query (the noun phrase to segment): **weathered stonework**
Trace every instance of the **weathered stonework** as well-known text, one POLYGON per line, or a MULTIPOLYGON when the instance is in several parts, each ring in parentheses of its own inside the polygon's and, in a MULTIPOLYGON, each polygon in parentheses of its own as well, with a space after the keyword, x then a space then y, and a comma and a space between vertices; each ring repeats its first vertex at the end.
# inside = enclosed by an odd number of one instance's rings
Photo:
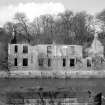
POLYGON ((80 71, 81 73, 81 74, 76 73, 75 75, 82 75, 82 73, 81 71, 90 71, 99 70, 97 71, 103 70, 105 69, 104 50, 104 48, 100 41, 95 36, 95 39, 94 39, 91 47, 87 49, 88 54, 87 57, 83 58, 83 47, 80 45, 65 45, 49 44, 45 44, 41 45, 41 44, 33 46, 27 43, 19 44, 8 44, 8 65, 9 71, 29 71, 29 75, 32 75, 31 71, 32 72, 37 74, 35 75, 45 76, 50 75, 48 76, 53 76, 57 77, 57 75, 62 75, 65 79, 66 75, 72 74, 70 73, 73 71, 80 71), (96 51, 93 50, 97 49, 96 50, 96 51), (99 52, 98 50, 99 48, 99 52))
POLYGON ((62 70, 79 69, 83 66, 82 61, 83 58, 81 57, 83 56, 82 53, 82 46, 76 45, 52 45, 54 44, 50 45, 40 45, 32 46, 28 44, 9 44, 8 47, 9 48, 8 51, 8 61, 10 65, 10 70, 62 70), (23 66, 23 61, 22 63, 23 58, 27 58, 28 60, 28 64, 27 66, 23 66), (27 46, 28 50, 28 52, 24 54, 23 51, 23 46, 27 46), (39 65, 39 61, 37 60, 42 59, 43 59, 43 64, 41 65, 39 65), (15 46, 19 47, 17 52, 14 52, 15 46), (17 65, 14 65, 14 61, 15 57, 17 60, 17 65), (48 52, 48 47, 50 47, 49 51, 48 52), (49 62, 50 64, 47 63, 49 62))

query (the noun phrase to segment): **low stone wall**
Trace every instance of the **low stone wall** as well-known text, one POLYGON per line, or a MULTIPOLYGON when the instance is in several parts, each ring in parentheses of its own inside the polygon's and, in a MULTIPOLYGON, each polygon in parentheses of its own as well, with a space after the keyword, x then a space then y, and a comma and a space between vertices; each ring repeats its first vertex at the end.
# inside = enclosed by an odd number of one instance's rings
POLYGON ((95 70, 90 70, 92 71, 88 70, 89 71, 85 70, 77 70, 71 71, 65 70, 67 71, 62 70, 58 71, 54 70, 56 71, 52 70, 54 71, 48 71, 44 70, 46 71, 41 71, 37 70, 33 71, 28 70, 26 71, 18 70, 20 71, 12 71, 8 72, 4 71, 0 71, 0 78, 65 78, 63 79, 70 78, 105 78, 105 70, 99 70, 101 71, 95 70))
POLYGON ((37 71, 39 70, 35 71, 29 71, 31 70, 27 71, 11 71, 8 76, 8 77, 13 78, 66 78, 64 79, 69 78, 105 78, 105 70, 100 71, 90 70, 92 71, 88 71, 82 70, 84 71, 79 70, 71 71, 61 71, 63 70, 58 71, 54 70, 56 71, 52 70, 54 71, 37 71))

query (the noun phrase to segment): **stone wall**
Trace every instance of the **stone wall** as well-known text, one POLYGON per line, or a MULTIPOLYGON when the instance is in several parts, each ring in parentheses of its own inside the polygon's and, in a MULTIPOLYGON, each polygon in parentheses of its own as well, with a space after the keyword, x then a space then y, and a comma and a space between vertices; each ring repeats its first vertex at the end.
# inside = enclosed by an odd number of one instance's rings
POLYGON ((104 58, 100 57, 96 57, 92 58, 92 57, 83 58, 82 50, 82 46, 70 45, 40 45, 32 46, 28 44, 13 44, 9 44, 8 47, 8 60, 9 70, 23 70, 21 71, 30 70, 37 70, 42 71, 49 70, 47 71, 58 70, 56 71, 63 70, 69 70, 67 71, 76 70, 104 70, 105 66, 105 63, 104 58), (28 62, 27 66, 23 66, 23 58, 27 58, 28 62), (27 46, 28 50, 28 52, 27 53, 23 53, 23 46, 27 46), (14 65, 14 59, 17 58, 17 66, 14 65), (16 52, 14 52, 15 48, 16 45, 18 46, 18 51, 16 52), (48 47, 50 48, 48 51, 48 47), (39 62, 40 60, 40 64, 39 62), (72 61, 72 65, 71 63, 72 61))
POLYGON ((81 46, 71 45, 73 46, 68 45, 70 46, 60 45, 55 46, 51 45, 39 45, 33 46, 26 44, 9 44, 8 47, 9 48, 8 51, 8 61, 10 70, 53 70, 54 69, 58 70, 75 69, 80 69, 82 66, 82 48, 81 46), (23 66, 23 58, 27 58, 28 60, 28 64, 27 66, 23 66), (27 53, 23 53, 23 46, 27 46, 28 47, 28 51, 27 53), (43 59, 43 64, 41 67, 39 64, 39 60, 42 59, 43 59), (15 57, 17 60, 17 65, 14 65, 14 61, 15 57), (15 51, 15 46, 19 47, 17 52, 13 52, 15 51), (73 59, 71 60, 73 63, 71 68, 70 66, 70 59, 73 59), (47 48, 50 46, 51 48, 48 54, 47 48), (48 62, 51 63, 49 66, 48 62), (66 48, 65 50, 63 49, 66 48), (65 64, 62 63, 64 62, 65 64))

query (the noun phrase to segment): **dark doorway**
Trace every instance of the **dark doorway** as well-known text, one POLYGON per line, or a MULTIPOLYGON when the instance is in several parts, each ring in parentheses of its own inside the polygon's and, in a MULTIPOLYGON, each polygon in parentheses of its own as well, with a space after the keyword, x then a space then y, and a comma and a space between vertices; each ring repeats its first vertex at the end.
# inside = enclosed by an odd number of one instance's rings
POLYGON ((74 67, 75 65, 75 59, 70 59, 70 67, 74 67))
POLYGON ((28 59, 27 58, 23 58, 23 66, 28 66, 28 59))
POLYGON ((67 66, 66 65, 66 60, 67 59, 63 58, 63 67, 67 66))
POLYGON ((52 59, 48 58, 48 67, 52 66, 51 65, 51 60, 52 59))
POLYGON ((14 61, 14 66, 17 66, 17 58, 15 58, 14 61))
POLYGON ((91 67, 91 62, 88 58, 87 61, 87 67, 91 67))

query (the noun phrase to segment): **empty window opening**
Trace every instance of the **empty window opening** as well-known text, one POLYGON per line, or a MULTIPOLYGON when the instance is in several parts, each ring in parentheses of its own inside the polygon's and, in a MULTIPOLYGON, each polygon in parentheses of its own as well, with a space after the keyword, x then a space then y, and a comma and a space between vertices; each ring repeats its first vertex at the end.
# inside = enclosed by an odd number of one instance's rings
POLYGON ((39 59, 38 60, 39 66, 43 66, 44 64, 44 60, 45 59, 41 58, 39 59))
POLYGON ((19 52, 18 51, 18 46, 16 44, 14 49, 15 53, 19 52))
POLYGON ((51 65, 51 59, 49 57, 48 62, 48 67, 52 66, 51 65))
POLYGON ((66 60, 67 59, 63 58, 63 67, 67 66, 66 65, 66 60))
POLYGON ((28 59, 27 58, 23 58, 23 66, 28 66, 28 59))
POLYGON ((91 62, 88 58, 87 61, 87 67, 91 67, 91 62))
POLYGON ((70 59, 70 67, 74 67, 75 65, 75 59, 70 59))
POLYGON ((28 53, 28 46, 23 46, 23 53, 28 53))
POLYGON ((17 66, 17 58, 15 58, 14 61, 14 66, 17 66))

